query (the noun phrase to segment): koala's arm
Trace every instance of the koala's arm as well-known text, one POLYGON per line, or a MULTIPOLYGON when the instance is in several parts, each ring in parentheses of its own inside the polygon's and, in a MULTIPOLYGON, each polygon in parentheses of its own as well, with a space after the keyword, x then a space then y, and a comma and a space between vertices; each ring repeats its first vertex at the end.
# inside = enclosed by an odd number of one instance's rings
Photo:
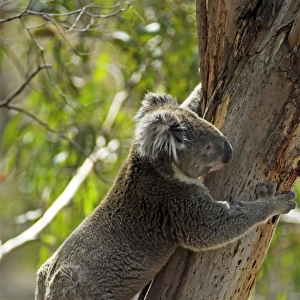
MULTIPOLYGON (((226 202, 218 202, 208 198, 205 200, 196 208, 191 205, 185 207, 185 219, 182 224, 180 233, 181 246, 194 250, 200 250, 218 248, 236 240, 242 236, 257 225, 265 222, 271 217, 279 214, 286 213, 295 207, 295 203, 292 201, 296 195, 292 192, 275 196, 276 185, 272 184, 267 187, 263 186, 259 193, 261 198, 257 200, 248 202, 238 201, 231 206, 226 202)), ((209 193, 207 196, 210 197, 209 193)))

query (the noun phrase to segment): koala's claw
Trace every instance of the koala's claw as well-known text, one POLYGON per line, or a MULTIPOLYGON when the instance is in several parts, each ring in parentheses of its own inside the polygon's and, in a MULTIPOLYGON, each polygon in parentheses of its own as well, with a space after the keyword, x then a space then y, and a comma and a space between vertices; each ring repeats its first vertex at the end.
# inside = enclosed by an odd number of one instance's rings
POLYGON ((282 214, 288 213, 291 210, 296 208, 296 204, 293 200, 296 198, 296 194, 294 192, 290 191, 290 192, 283 194, 281 194, 275 197, 276 201, 279 201, 277 202, 281 207, 282 205, 282 210, 279 212, 282 214))
POLYGON ((267 196, 274 196, 277 188, 277 184, 275 182, 271 182, 268 186, 268 191, 267 196))
POLYGON ((295 209, 297 205, 294 201, 289 201, 291 208, 291 209, 295 209))
POLYGON ((281 194, 275 197, 279 200, 277 201, 289 201, 293 202, 290 200, 294 200, 296 198, 296 194, 294 192, 290 191, 288 192, 289 193, 281 194))
POLYGON ((288 201, 287 204, 290 206, 281 213, 284 214, 288 213, 292 210, 296 208, 296 203, 292 201, 288 201))
POLYGON ((270 182, 272 183, 265 183, 267 184, 262 183, 258 184, 256 188, 256 191, 258 198, 273 197, 275 194, 277 188, 277 184, 274 182, 270 182))

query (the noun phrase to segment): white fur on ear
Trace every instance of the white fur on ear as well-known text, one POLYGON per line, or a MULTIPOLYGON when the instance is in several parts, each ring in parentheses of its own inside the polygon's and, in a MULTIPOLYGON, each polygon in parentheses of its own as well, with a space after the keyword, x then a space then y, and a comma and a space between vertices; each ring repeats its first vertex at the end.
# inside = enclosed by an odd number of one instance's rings
POLYGON ((182 108, 188 109, 194 112, 199 116, 202 117, 200 116, 201 108, 201 101, 203 97, 202 85, 201 84, 198 84, 190 95, 181 105, 182 108))
POLYGON ((182 149, 186 146, 184 145, 185 137, 184 133, 185 129, 180 123, 176 115, 173 111, 163 109, 159 109, 151 113, 147 114, 137 123, 135 137, 138 144, 138 150, 141 156, 150 158, 151 160, 155 160, 161 152, 163 152, 177 163, 177 150, 182 149))
POLYGON ((142 102, 141 106, 134 119, 136 121, 140 120, 145 114, 153 109, 157 108, 162 107, 169 104, 176 106, 178 105, 177 102, 171 95, 158 93, 147 93, 144 98, 142 102))

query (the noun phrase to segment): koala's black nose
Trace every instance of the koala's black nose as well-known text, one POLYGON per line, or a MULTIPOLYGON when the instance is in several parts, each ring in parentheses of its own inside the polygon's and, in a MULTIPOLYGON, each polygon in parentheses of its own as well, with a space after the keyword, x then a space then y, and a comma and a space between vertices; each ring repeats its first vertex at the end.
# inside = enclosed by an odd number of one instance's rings
POLYGON ((232 156, 232 147, 225 139, 224 144, 224 156, 222 162, 224 163, 228 163, 229 159, 230 160, 232 156))

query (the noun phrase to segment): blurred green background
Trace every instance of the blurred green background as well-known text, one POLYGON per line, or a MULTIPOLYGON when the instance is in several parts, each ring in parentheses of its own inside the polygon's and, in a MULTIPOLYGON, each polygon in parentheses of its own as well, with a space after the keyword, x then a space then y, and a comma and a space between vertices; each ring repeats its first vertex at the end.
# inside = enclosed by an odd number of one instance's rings
MULTIPOLYGON (((199 80, 199 66, 194 1, 133 1, 130 8, 126 2, 105 1, 93 1, 94 6, 86 9, 91 14, 69 13, 90 4, 90 1, 49 0, 45 1, 1 1, 0 6, 0 19, 7 19, 29 8, 33 13, 0 24, 0 102, 13 94, 39 65, 51 64, 53 68, 40 71, 22 92, 11 103, 29 112, 45 124, 40 124, 29 116, 12 109, 0 108, 0 239, 4 242, 29 228, 62 192, 79 167, 96 146, 102 147, 105 160, 98 164, 79 189, 71 204, 64 208, 43 232, 38 241, 31 242, 3 258, 0 264, 0 300, 33 299, 35 284, 35 273, 38 268, 104 197, 128 152, 133 132, 133 117, 146 90, 167 92, 177 97, 180 102, 187 97, 199 80), (116 113, 115 118, 111 117, 111 111, 116 113)), ((280 222, 251 298, 268 300, 300 299, 300 263, 299 224, 280 222)), ((300 182, 295 187, 300 201, 300 182)))

